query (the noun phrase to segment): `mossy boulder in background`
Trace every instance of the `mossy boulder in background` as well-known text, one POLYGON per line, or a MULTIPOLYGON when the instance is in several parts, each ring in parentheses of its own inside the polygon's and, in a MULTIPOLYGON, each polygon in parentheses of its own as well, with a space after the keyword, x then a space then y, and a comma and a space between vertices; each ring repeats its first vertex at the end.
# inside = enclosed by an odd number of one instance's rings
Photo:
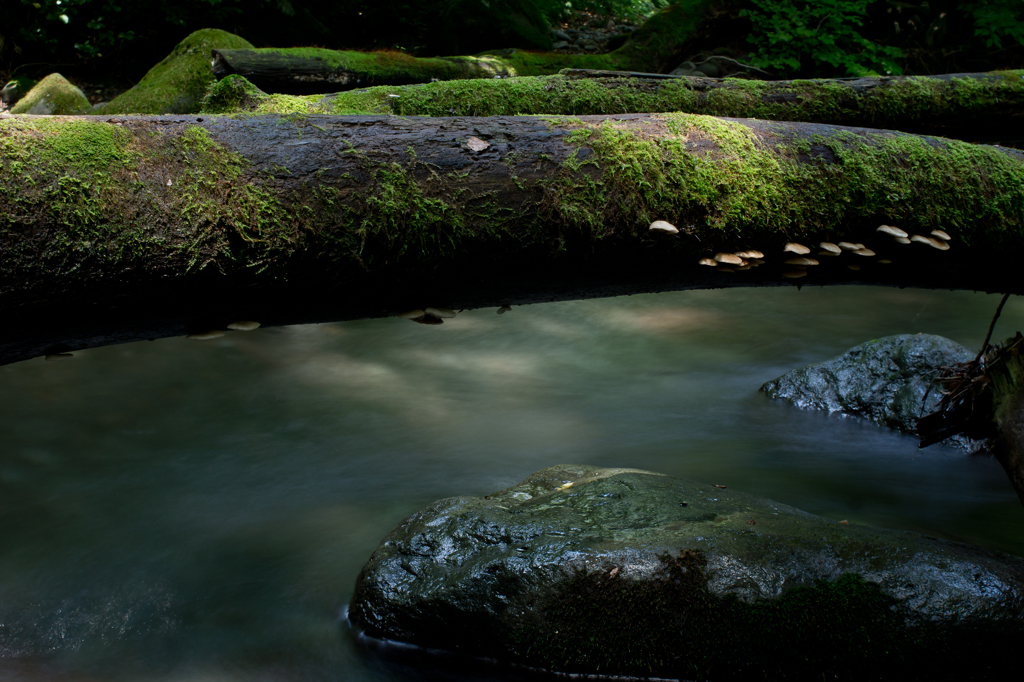
POLYGON ((52 115, 78 115, 87 113, 90 108, 90 103, 84 93, 58 73, 53 73, 44 78, 20 98, 9 112, 13 114, 52 115))
POLYGON ((0 92, 0 105, 9 109, 14 106, 17 102, 35 86, 36 81, 28 78, 20 77, 16 77, 7 82, 0 92))
POLYGON ((199 111, 202 99, 208 87, 215 80, 211 68, 211 54, 213 49, 240 49, 253 47, 249 42, 238 36, 219 29, 203 29, 193 33, 180 42, 168 56, 150 70, 137 85, 108 103, 96 108, 95 114, 167 114, 194 113, 199 111))
MULTIPOLYGON (((931 388, 931 382, 941 367, 971 360, 975 354, 966 348, 944 337, 925 334, 888 336, 856 346, 840 356, 818 364, 794 370, 763 385, 760 390, 772 398, 786 400, 797 407, 865 417, 879 424, 910 434, 917 434, 917 419, 937 410, 942 395, 938 387, 931 388)), ((955 435, 945 443, 970 451, 982 450, 985 443, 955 435)))
POLYGON ((826 520, 781 504, 714 486, 637 470, 565 465, 541 470, 515 486, 484 497, 459 497, 441 500, 406 519, 382 541, 359 576, 349 612, 351 621, 368 635, 562 672, 690 679, 882 680, 995 679, 1002 665, 1014 660, 1024 639, 1024 560, 908 532, 887 531, 826 520))

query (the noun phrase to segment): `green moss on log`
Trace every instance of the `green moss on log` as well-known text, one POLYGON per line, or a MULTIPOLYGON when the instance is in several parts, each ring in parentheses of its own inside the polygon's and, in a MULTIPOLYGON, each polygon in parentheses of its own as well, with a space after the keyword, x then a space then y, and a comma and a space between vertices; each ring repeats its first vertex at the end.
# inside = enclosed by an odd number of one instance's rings
POLYGON ((777 83, 728 79, 709 88, 707 79, 672 79, 655 83, 633 78, 571 78, 560 76, 490 80, 458 80, 415 86, 375 87, 329 95, 296 96, 264 94, 239 76, 230 76, 212 86, 204 110, 211 113, 296 113, 350 115, 391 113, 408 116, 580 115, 655 112, 682 112, 719 116, 841 124, 890 129, 910 128, 924 121, 964 123, 989 117, 994 110, 1009 114, 1024 108, 1024 71, 992 73, 988 77, 920 78, 891 79, 866 92, 856 92, 851 84, 838 81, 797 81, 777 83))
POLYGON ((211 51, 217 48, 252 48, 251 44, 243 38, 219 29, 202 29, 191 34, 179 43, 168 56, 150 70, 137 85, 97 110, 96 114, 135 114, 192 113, 198 111, 203 97, 210 84, 215 80, 210 67, 211 51))
POLYGON ((841 234, 877 222, 900 225, 905 231, 926 233, 939 228, 956 235, 956 242, 970 244, 979 239, 989 246, 1004 246, 1019 238, 1024 226, 1024 164, 994 149, 955 141, 873 132, 842 131, 811 141, 794 138, 782 125, 762 124, 759 130, 737 122, 676 112, 646 119, 589 123, 579 119, 554 119, 558 126, 576 129, 568 139, 579 151, 564 164, 563 174, 551 180, 551 202, 564 221, 591 231, 597 239, 608 234, 609 226, 631 221, 638 233, 654 220, 689 215, 694 222, 676 226, 693 235, 710 229, 749 243, 766 231, 798 239, 828 232, 841 234), (971 192, 956 191, 957 182, 970 178, 971 192), (593 173, 580 173, 585 165, 593 168, 593 173), (702 153, 692 153, 694 147, 707 149, 702 153))
POLYGON ((331 50, 323 48, 301 47, 297 48, 273 48, 218 50, 222 58, 234 68, 240 68, 245 71, 266 69, 276 71, 283 68, 321 78, 327 83, 338 83, 339 87, 352 79, 365 83, 410 82, 428 82, 433 79, 480 78, 515 75, 515 71, 504 60, 494 55, 418 58, 393 50, 368 52, 331 50))
MULTIPOLYGON (((213 141, 206 129, 195 125, 174 136, 155 130, 146 137, 132 136, 116 125, 89 120, 74 122, 57 119, 0 121, 0 167, 18 176, 18 181, 0 185, 0 195, 23 211, 3 213, 0 219, 8 226, 30 214, 38 222, 62 226, 48 240, 42 263, 21 262, 15 257, 10 264, 36 268, 46 263, 58 271, 67 263, 87 255, 96 263, 121 264, 156 257, 184 265, 184 269, 201 268, 216 260, 232 261, 232 245, 240 240, 250 245, 244 266, 253 266, 263 254, 279 248, 294 237, 294 229, 278 198, 260 183, 236 183, 248 161, 213 141), (140 204, 130 200, 142 191, 146 199, 140 204), (172 224, 167 228, 168 213, 172 224)), ((26 249, 34 247, 30 240, 14 241, 26 249)))
POLYGON ((554 74, 566 68, 659 72, 674 65, 678 49, 693 33, 711 4, 711 0, 688 0, 670 5, 654 14, 618 50, 605 54, 570 54, 502 49, 471 56, 417 58, 395 51, 364 52, 331 50, 320 48, 275 48, 218 50, 215 68, 220 75, 245 74, 265 88, 290 90, 298 82, 307 93, 314 83, 322 83, 322 92, 362 85, 425 83, 435 80, 483 79, 554 74))
MULTIPOLYGON (((997 249, 1002 257, 1021 253, 1024 230, 1024 162, 997 149, 891 133, 824 129, 813 138, 778 123, 729 121, 685 113, 602 119, 546 117, 554 147, 521 147, 500 152, 509 174, 491 175, 483 186, 464 179, 476 166, 448 172, 420 160, 416 146, 379 155, 364 138, 357 147, 335 149, 345 173, 308 172, 292 182, 289 168, 253 163, 218 141, 218 134, 235 135, 214 117, 193 125, 145 120, 0 119, 0 198, 13 209, 0 214, 7 282, 47 278, 61 282, 89 281, 134 267, 182 273, 198 270, 288 272, 289 259, 298 249, 332 273, 399 270, 410 277, 483 253, 487 259, 528 249, 541 260, 568 252, 583 260, 606 240, 637 247, 649 240, 648 226, 655 219, 672 221, 682 233, 661 250, 695 268, 698 255, 742 248, 777 249, 788 239, 865 241, 876 238, 874 228, 882 222, 923 234, 939 227, 952 235, 951 248, 997 249)), ((272 131, 275 144, 321 133, 326 125, 359 139, 369 120, 347 128, 334 119, 303 116, 245 120, 254 135, 272 131)), ((451 154, 467 155, 464 136, 451 154)))

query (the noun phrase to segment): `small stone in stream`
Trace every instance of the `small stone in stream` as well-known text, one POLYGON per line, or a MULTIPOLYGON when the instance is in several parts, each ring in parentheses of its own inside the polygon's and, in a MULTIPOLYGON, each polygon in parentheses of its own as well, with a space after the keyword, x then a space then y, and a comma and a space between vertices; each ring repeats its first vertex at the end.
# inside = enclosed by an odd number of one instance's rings
POLYGON ((695 67, 695 70, 707 77, 712 78, 719 78, 722 72, 720 68, 712 62, 708 61, 695 67))
POLYGON ((696 72, 694 62, 685 61, 674 69, 669 75, 682 76, 693 76, 696 72))
POLYGON ((207 330, 209 331, 199 332, 187 335, 186 338, 192 340, 198 340, 203 341, 216 339, 225 336, 225 332, 221 330, 207 330))

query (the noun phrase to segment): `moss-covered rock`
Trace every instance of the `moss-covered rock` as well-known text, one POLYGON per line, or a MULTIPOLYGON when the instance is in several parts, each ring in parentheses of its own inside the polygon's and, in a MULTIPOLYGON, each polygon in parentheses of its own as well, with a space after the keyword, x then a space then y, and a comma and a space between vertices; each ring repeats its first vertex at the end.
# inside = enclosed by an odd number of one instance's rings
POLYGON ((68 81, 60 73, 53 73, 43 79, 30 90, 11 108, 10 113, 15 114, 50 115, 78 115, 87 113, 91 107, 88 99, 82 91, 68 81))
MULTIPOLYGON (((940 388, 930 385, 940 368, 972 360, 975 354, 966 348, 946 338, 926 334, 887 336, 856 346, 840 356, 818 364, 794 370, 763 385, 760 390, 772 398, 787 400, 797 407, 865 417, 879 424, 911 434, 917 434, 917 419, 937 410, 942 396, 940 388)), ((970 451, 981 449, 983 444, 960 435, 947 440, 948 444, 970 451)))
POLYGON ((192 113, 198 111, 205 92, 214 79, 210 66, 212 49, 253 48, 249 42, 240 37, 219 29, 202 29, 191 34, 178 44, 167 57, 149 71, 137 85, 94 112, 98 114, 143 114, 192 113))
POLYGON ((35 80, 22 77, 16 77, 6 83, 0 93, 0 104, 9 109, 29 91, 36 84, 35 80))
POLYGON ((1013 657, 1024 637, 1024 560, 920 535, 836 523, 766 500, 713 486, 637 470, 558 465, 533 474, 517 486, 486 496, 444 499, 409 517, 385 538, 359 576, 349 617, 370 635, 566 672, 707 680, 761 679, 821 680, 991 679, 1013 657))

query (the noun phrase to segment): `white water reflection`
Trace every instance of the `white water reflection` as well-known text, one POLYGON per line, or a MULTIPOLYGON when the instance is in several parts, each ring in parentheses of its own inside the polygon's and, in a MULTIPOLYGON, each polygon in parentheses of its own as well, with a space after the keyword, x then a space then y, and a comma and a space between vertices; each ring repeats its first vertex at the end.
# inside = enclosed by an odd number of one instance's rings
MULTIPOLYGON (((998 297, 979 294, 854 288, 679 292, 675 293, 519 307, 500 317, 491 310, 468 311, 436 328, 390 319, 233 333, 209 343, 172 339, 85 351, 65 363, 24 362, 0 370, 0 680, 384 680, 391 674, 358 656, 336 620, 360 568, 382 537, 406 515, 442 496, 490 493, 548 465, 570 462, 642 468, 722 484, 839 520, 910 529, 1024 554, 1024 514, 997 463, 936 446, 918 452, 915 440, 858 420, 801 412, 758 395, 759 385, 797 366, 827 359, 871 338, 905 332, 939 333, 971 347, 980 345, 998 297)), ((1010 299, 996 338, 1024 329, 1024 304, 1010 299)))

